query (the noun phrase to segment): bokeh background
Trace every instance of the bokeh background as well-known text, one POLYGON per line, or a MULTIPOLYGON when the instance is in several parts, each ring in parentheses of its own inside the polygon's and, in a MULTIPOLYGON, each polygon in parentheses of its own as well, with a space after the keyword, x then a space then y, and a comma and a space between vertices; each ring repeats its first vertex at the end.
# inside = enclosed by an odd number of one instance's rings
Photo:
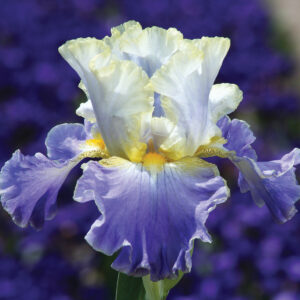
MULTIPOLYGON (((0 166, 10 157, 12 152, 19 147, 25 155, 45 151, 44 140, 49 129, 58 123, 82 121, 74 112, 80 102, 86 99, 77 87, 78 77, 57 52, 57 48, 67 40, 78 37, 93 36, 101 38, 108 34, 111 27, 131 19, 137 20, 144 26, 176 27, 188 38, 198 38, 203 35, 231 37, 232 46, 216 82, 229 82, 238 84, 244 92, 244 99, 238 110, 231 116, 247 120, 258 139, 254 145, 261 160, 275 159, 296 146, 300 147, 300 99, 299 92, 300 56, 299 45, 300 27, 296 12, 300 10, 298 0, 279 1, 237 0, 26 0, 0 0, 0 166)), ((232 197, 224 204, 219 206, 209 217, 208 226, 214 240, 212 244, 197 243, 193 258, 194 263, 192 272, 186 276, 171 293, 168 300, 300 300, 300 213, 285 225, 278 225, 271 218, 266 208, 257 208, 247 194, 239 194, 236 185, 237 173, 227 161, 219 165, 232 190, 232 197)), ((59 211, 57 216, 40 231, 29 229, 19 229, 1 208, 0 215, 0 300, 108 300, 113 299, 117 273, 109 267, 113 258, 104 256, 92 250, 83 239, 85 234, 97 216, 97 210, 92 203, 78 204, 71 200, 76 177, 80 176, 80 170, 75 170, 59 194, 59 211)))

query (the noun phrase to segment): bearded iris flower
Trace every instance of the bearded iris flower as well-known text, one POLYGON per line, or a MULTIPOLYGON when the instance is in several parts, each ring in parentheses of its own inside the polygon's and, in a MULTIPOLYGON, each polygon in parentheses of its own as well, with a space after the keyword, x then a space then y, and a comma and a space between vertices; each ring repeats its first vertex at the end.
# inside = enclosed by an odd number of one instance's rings
POLYGON ((275 219, 284 223, 296 214, 295 202, 300 198, 300 187, 296 181, 294 166, 300 163, 300 149, 295 149, 278 160, 260 163, 251 145, 255 139, 247 123, 236 119, 231 120, 227 115, 236 109, 242 99, 242 91, 234 84, 213 84, 230 46, 230 39, 218 37, 190 40, 184 39, 181 33, 173 28, 167 30, 156 27, 142 29, 139 23, 130 21, 112 29, 112 35, 101 40, 93 38, 81 38, 67 42, 59 48, 59 52, 78 74, 81 80, 79 87, 85 92, 88 100, 77 109, 76 113, 84 118, 84 124, 62 124, 51 129, 46 139, 47 157, 39 152, 33 156, 24 156, 18 149, 1 170, 0 183, 1 204, 19 226, 24 227, 29 224, 38 228, 55 214, 58 191, 71 170, 85 158, 93 159, 82 165, 83 173, 75 188, 74 199, 79 202, 95 201, 100 216, 92 225, 85 239, 95 250, 111 255, 118 251, 118 255, 111 267, 128 275, 141 276, 150 275, 153 281, 176 277, 179 271, 188 272, 191 268, 191 254, 194 239, 210 242, 211 238, 205 226, 209 214, 217 205, 226 201, 230 193, 225 181, 219 174, 217 167, 204 159, 216 156, 231 160, 239 170, 239 185, 241 192, 250 192, 257 205, 267 205, 275 219))

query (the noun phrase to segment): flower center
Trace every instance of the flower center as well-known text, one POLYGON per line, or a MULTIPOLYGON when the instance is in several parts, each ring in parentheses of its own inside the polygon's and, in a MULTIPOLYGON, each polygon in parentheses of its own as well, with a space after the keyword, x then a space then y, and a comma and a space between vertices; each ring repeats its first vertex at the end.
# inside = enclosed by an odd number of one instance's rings
POLYGON ((145 154, 142 161, 145 168, 151 171, 161 171, 163 167, 163 166, 166 162, 166 159, 161 154, 154 152, 150 152, 146 154, 145 154))

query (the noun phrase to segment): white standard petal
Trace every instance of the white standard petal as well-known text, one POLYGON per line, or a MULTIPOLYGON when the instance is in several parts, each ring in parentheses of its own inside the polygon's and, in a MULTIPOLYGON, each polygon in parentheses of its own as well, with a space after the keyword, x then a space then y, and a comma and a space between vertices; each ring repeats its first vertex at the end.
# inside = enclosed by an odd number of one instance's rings
POLYGON ((98 54, 106 51, 110 48, 102 41, 94 38, 87 37, 89 38, 80 38, 68 41, 66 43, 59 47, 59 52, 63 57, 78 74, 82 80, 87 89, 89 90, 89 87, 87 83, 89 80, 89 75, 90 71, 89 68, 89 64, 90 60, 98 54))
POLYGON ((169 58, 179 49, 183 36, 179 31, 174 28, 170 28, 167 30, 157 27, 153 27, 138 31, 136 29, 132 30, 132 27, 123 33, 120 42, 120 49, 125 53, 126 53, 129 59, 135 62, 143 68, 150 78, 156 70, 160 68, 162 64, 166 63, 169 58))
MULTIPOLYGON (((150 129, 150 122, 153 109, 153 92, 147 76, 142 70, 132 62, 126 61, 119 61, 113 60, 113 56, 109 47, 102 41, 89 38, 70 41, 63 45, 59 50, 64 57, 78 73, 82 80, 82 84, 86 87, 88 96, 92 103, 94 114, 97 121, 100 133, 110 154, 115 155, 135 161, 141 160, 146 148, 144 141, 150 129)), ((78 111, 81 112, 87 105, 78 111)))
POLYGON ((214 82, 220 69, 224 59, 229 49, 230 45, 230 41, 228 38, 218 37, 203 37, 200 39, 196 39, 191 42, 200 50, 203 51, 204 55, 203 71, 205 74, 209 85, 212 85, 214 82))
POLYGON ((182 156, 193 155, 201 143, 201 139, 205 141, 206 137, 204 135, 207 120, 208 98, 209 91, 205 85, 205 79, 201 73, 201 69, 203 60, 203 53, 191 45, 184 51, 179 51, 173 55, 169 62, 161 67, 151 78, 155 91, 161 94, 161 104, 164 110, 166 117, 172 121, 180 129, 185 140, 182 156))
MULTIPOLYGON (((202 38, 204 39, 191 41, 184 40, 181 46, 181 50, 176 52, 166 64, 161 67, 151 78, 155 91, 161 94, 161 104, 164 110, 166 117, 176 124, 179 129, 180 135, 185 137, 184 149, 180 152, 182 156, 194 155, 200 145, 208 145, 214 137, 221 136, 221 132, 217 126, 214 114, 214 108, 220 109, 216 114, 221 115, 233 110, 235 106, 230 104, 225 105, 227 93, 223 98, 216 99, 216 93, 213 92, 215 103, 210 104, 210 94, 213 83, 229 47, 229 40, 224 38, 202 38)), ((235 103, 239 102, 234 99, 235 103)))
MULTIPOLYGON (((59 48, 59 52, 63 57, 78 74, 81 78, 81 82, 79 86, 85 93, 89 99, 91 99, 93 107, 95 104, 94 100, 97 96, 97 87, 98 83, 93 73, 90 71, 89 66, 91 59, 96 57, 98 58, 94 60, 94 64, 99 68, 106 65, 111 61, 112 55, 109 46, 103 41, 93 38, 87 37, 89 38, 81 38, 69 41, 64 44, 59 48)), ((100 121, 99 117, 95 115, 98 125, 100 121)), ((83 108, 79 111, 82 112, 83 108)))
POLYGON ((154 27, 143 29, 139 23, 134 21, 129 21, 111 29, 112 36, 104 38, 105 43, 110 47, 112 52, 120 59, 130 60, 142 67, 149 77, 167 61, 180 47, 183 37, 182 33, 174 28, 169 28, 168 30, 154 26, 154 27))
POLYGON ((146 145, 143 138, 147 135, 147 131, 150 131, 150 123, 153 110, 153 90, 148 77, 143 70, 131 61, 111 61, 108 66, 101 68, 92 59, 90 67, 96 78, 97 82, 94 98, 91 98, 94 108, 95 115, 102 121, 99 124, 99 129, 110 154, 128 159, 132 161, 140 161, 146 150, 146 145))
POLYGON ((142 31, 142 27, 139 22, 138 22, 131 20, 120 25, 112 28, 111 31, 111 36, 106 36, 103 40, 110 48, 112 53, 118 57, 120 59, 127 59, 126 54, 122 52, 120 46, 122 34, 127 31, 134 32, 138 34, 142 31))

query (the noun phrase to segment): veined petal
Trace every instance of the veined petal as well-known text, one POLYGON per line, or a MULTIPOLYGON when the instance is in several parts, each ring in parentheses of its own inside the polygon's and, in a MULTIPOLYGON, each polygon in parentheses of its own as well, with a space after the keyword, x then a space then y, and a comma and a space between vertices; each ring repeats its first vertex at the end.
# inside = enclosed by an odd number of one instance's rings
POLYGON ((105 42, 89 38, 69 41, 58 49, 63 56, 79 74, 86 89, 93 106, 93 110, 96 118, 101 135, 103 138, 110 154, 119 156, 133 160, 141 160, 147 145, 143 143, 150 131, 150 123, 153 107, 153 90, 149 84, 149 80, 146 74, 137 66, 133 62, 127 61, 116 61, 110 48, 105 42))
POLYGON ((86 157, 104 157, 107 155, 105 151, 105 146, 101 139, 93 138, 91 129, 89 125, 84 126, 80 124, 63 124, 54 127, 49 133, 46 140, 46 144, 49 156, 52 161, 39 152, 33 156, 24 156, 18 149, 13 155, 11 159, 5 163, 0 174, 0 190, 1 202, 5 210, 10 214, 17 225, 24 227, 29 223, 33 226, 38 228, 42 227, 45 219, 49 219, 54 216, 56 209, 56 200, 60 188, 69 173, 80 161, 86 157))
POLYGON ((78 160, 63 162, 51 161, 42 154, 38 153, 34 156, 24 156, 18 149, 9 161, 6 162, 1 171, 0 176, 0 190, 1 202, 5 210, 10 214, 17 225, 24 227, 29 223, 36 228, 42 227, 45 219, 50 219, 55 215, 56 209, 56 199, 60 188, 70 171, 79 161, 78 160))
POLYGON ((174 54, 169 61, 158 70, 152 77, 152 82, 156 92, 162 94, 161 103, 166 116, 182 130, 182 134, 186 137, 184 155, 194 155, 199 146, 209 144, 211 139, 222 135, 215 122, 224 115, 234 110, 237 106, 241 99, 241 93, 237 87, 229 84, 217 85, 211 90, 214 81, 220 68, 224 58, 229 48, 230 43, 229 39, 221 38, 207 38, 205 37, 200 40, 189 41, 185 39, 181 46, 181 49, 174 54))
MULTIPOLYGON (((93 67, 99 69, 105 66, 109 63, 113 56, 110 48, 104 41, 93 38, 81 38, 69 41, 64 44, 59 48, 59 52, 63 57, 79 75, 81 79, 79 86, 85 93, 92 103, 95 119, 97 120, 98 126, 101 132, 101 125, 100 127, 101 118, 94 112, 99 110, 99 97, 98 93, 99 91, 98 82, 96 78, 89 68, 92 58, 93 60, 93 67)), ((84 110, 84 115, 86 112, 86 106, 80 109, 79 113, 84 110)))
POLYGON ((284 155, 281 159, 268 162, 256 162, 256 156, 255 152, 250 145, 255 139, 247 123, 237 120, 230 121, 230 118, 224 118, 218 123, 224 135, 228 142, 224 147, 236 153, 229 156, 231 160, 240 171, 239 180, 239 185, 242 192, 250 191, 253 199, 258 206, 266 204, 273 216, 278 222, 282 223, 291 219, 297 211, 294 204, 300 199, 300 187, 296 180, 294 167, 300 163, 300 149, 295 149, 288 154, 284 155))
POLYGON ((177 162, 164 164, 161 171, 150 171, 140 163, 136 164, 120 158, 115 157, 99 162, 89 162, 84 168, 83 176, 79 179, 75 192, 74 199, 78 201, 86 201, 94 199, 102 215, 92 226, 86 237, 94 249, 110 255, 119 250, 119 254, 112 267, 119 271, 124 272, 130 275, 143 276, 150 273, 151 279, 155 281, 168 277, 175 277, 179 270, 186 272, 191 270, 191 253, 194 238, 210 243, 210 237, 205 226, 205 222, 210 212, 220 203, 226 200, 229 192, 223 179, 219 176, 215 166, 196 158, 187 158, 177 162))
POLYGON ((207 75, 202 72, 203 53, 191 44, 183 51, 179 51, 172 56, 168 63, 164 65, 152 76, 151 80, 154 86, 156 92, 162 94, 161 99, 161 104, 167 117, 182 131, 182 135, 186 138, 183 156, 193 155, 201 144, 206 144, 214 136, 220 134, 218 127, 210 120, 209 109, 209 95, 211 86, 207 84, 207 75))
POLYGON ((221 37, 203 37, 200 39, 196 39, 192 40, 193 45, 194 45, 204 53, 204 62, 202 67, 207 79, 207 84, 211 87, 214 82, 220 69, 224 59, 229 49, 230 45, 230 39, 221 37))
POLYGON ((92 60, 90 67, 97 79, 96 95, 94 109, 95 113, 101 121, 99 124, 99 128, 108 150, 111 155, 119 156, 134 161, 140 161, 146 150, 146 138, 150 132, 150 125, 153 109, 153 89, 145 72, 139 67, 131 61, 116 61, 112 60, 108 66, 99 69, 92 60))
POLYGON ((156 27, 147 28, 143 29, 139 22, 133 21, 129 21, 116 27, 112 28, 111 33, 112 33, 111 37, 105 37, 104 41, 110 47, 112 52, 120 59, 130 60, 135 62, 137 65, 141 66, 150 78, 156 70, 160 68, 162 64, 166 63, 169 58, 180 48, 183 36, 179 31, 174 28, 170 28, 167 30, 162 28, 156 27))
POLYGON ((92 58, 101 53, 105 53, 109 52, 109 47, 103 41, 93 38, 87 37, 89 38, 80 38, 68 41, 66 43, 59 47, 59 52, 63 57, 71 66, 78 74, 82 80, 83 83, 86 87, 89 93, 90 88, 88 87, 92 84, 87 84, 91 79, 89 74, 90 72, 89 67, 89 63, 92 58))
POLYGON ((162 65, 166 63, 171 56, 179 49, 184 36, 179 31, 174 28, 169 28, 168 30, 154 26, 154 27, 142 29, 138 29, 135 27, 130 27, 124 31, 120 39, 120 48, 123 53, 127 54, 127 57, 143 68, 150 78, 155 71, 159 69, 162 65))
POLYGON ((283 223, 291 219, 297 211, 294 204, 300 199, 300 185, 297 184, 294 165, 299 164, 300 156, 299 149, 294 149, 291 153, 284 155, 282 159, 268 162, 258 162, 246 157, 233 159, 234 164, 238 167, 242 175, 239 179, 242 192, 250 191, 253 198, 258 205, 262 205, 265 203, 268 207, 276 221, 283 223), (297 154, 298 158, 294 159, 297 154))
MULTIPOLYGON (((170 28, 167 30, 162 28, 156 27, 147 28, 143 30, 140 24, 134 21, 129 21, 125 23, 113 28, 111 37, 105 37, 104 41, 110 46, 112 53, 122 60, 130 60, 142 67, 149 77, 164 64, 168 61, 171 56, 181 47, 181 43, 183 40, 183 35, 174 28, 170 28)), ((157 117, 164 116, 164 113, 160 103, 160 95, 156 93, 155 94, 154 110, 153 115, 157 117)))
POLYGON ((103 40, 110 48, 113 54, 117 56, 120 59, 126 59, 128 58, 126 53, 125 53, 120 49, 121 37, 124 32, 129 31, 132 33, 134 33, 138 34, 142 31, 142 27, 139 22, 138 22, 131 20, 112 28, 111 31, 111 36, 106 36, 103 40))
POLYGON ((240 157, 245 156, 257 161, 257 156, 254 150, 251 145, 256 139, 251 130, 249 124, 244 121, 236 119, 231 120, 227 115, 218 121, 218 125, 222 131, 222 135, 228 142, 223 146, 227 149, 231 151, 235 151, 236 155, 240 157))

